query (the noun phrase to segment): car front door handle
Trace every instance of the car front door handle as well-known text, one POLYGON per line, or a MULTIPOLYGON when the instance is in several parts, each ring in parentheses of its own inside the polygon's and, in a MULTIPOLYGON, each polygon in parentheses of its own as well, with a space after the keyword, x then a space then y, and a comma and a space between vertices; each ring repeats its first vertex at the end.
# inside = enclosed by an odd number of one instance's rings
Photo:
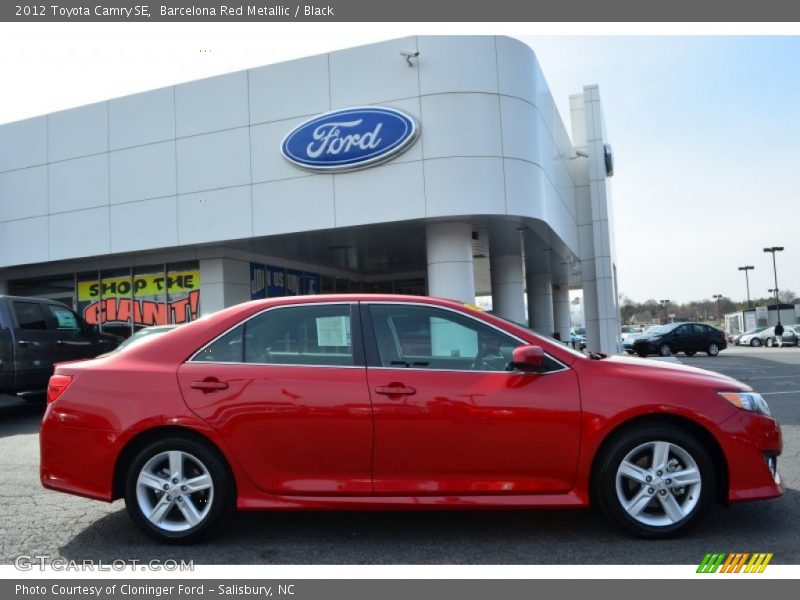
POLYGON ((378 394, 397 397, 402 396, 413 395, 416 393, 416 389, 399 383, 393 383, 386 386, 377 386, 374 391, 378 394))
POLYGON ((228 389, 229 385, 227 382, 222 382, 215 379, 209 379, 199 381, 194 381, 189 384, 191 388, 200 390, 206 393, 228 389))

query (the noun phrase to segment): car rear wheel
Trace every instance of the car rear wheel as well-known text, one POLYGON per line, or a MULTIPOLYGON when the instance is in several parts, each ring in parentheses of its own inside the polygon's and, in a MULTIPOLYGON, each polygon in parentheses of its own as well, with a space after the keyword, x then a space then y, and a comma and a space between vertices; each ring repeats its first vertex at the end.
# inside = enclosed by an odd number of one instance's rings
POLYGON ((595 475, 595 496, 601 509, 610 519, 637 536, 654 539, 681 534, 693 525, 712 503, 715 486, 713 463, 705 447, 681 428, 670 425, 652 425, 628 431, 613 441, 600 458, 595 475))
POLYGON ((707 352, 708 356, 714 357, 718 356, 718 355, 720 351, 719 345, 713 342, 708 345, 707 352))
POLYGON ((766 346, 771 348, 772 347, 775 345, 775 340, 772 338, 767 338, 766 342, 766 346))
POLYGON ((672 354, 672 350, 670 346, 667 344, 661 344, 659 347, 659 352, 660 356, 664 357, 668 357, 672 354))
POLYGON ((761 346, 761 341, 759 338, 755 337, 750 341, 750 345, 753 347, 757 347, 761 346))
POLYGON ((125 497, 126 507, 133 520, 145 533, 162 542, 185 543, 197 541, 219 527, 234 508, 234 486, 226 464, 216 451, 207 445, 192 438, 180 436, 172 436, 152 443, 142 448, 131 462, 126 474, 125 497))

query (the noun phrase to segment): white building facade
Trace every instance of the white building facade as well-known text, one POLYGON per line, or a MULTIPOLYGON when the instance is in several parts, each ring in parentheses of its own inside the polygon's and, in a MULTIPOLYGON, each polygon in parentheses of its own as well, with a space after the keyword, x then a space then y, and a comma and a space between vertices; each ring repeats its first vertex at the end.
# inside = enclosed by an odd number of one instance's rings
POLYGON ((494 313, 549 335, 569 336, 569 291, 582 289, 589 349, 616 353, 619 328, 612 211, 608 180, 613 171, 598 88, 591 85, 571 98, 570 135, 561 120, 533 51, 522 42, 506 37, 417 37, 399 39, 172 86, 0 126, 0 293, 61 298, 91 322, 122 334, 153 323, 185 321, 252 298, 299 293, 388 292, 437 295, 474 303, 476 295, 491 295, 494 313), (416 127, 395 149, 373 160, 318 169, 287 161, 284 140, 295 131, 321 132, 303 123, 322 116, 343 139, 328 146, 327 152, 351 146, 365 157, 380 140, 385 145, 390 123, 369 122, 370 106, 407 117, 416 127))

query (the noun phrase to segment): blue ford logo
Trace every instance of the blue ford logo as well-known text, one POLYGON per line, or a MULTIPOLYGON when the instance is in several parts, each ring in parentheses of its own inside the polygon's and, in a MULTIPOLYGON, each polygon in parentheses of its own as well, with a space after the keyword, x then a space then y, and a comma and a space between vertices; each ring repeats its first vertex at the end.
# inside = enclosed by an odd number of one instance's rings
POLYGON ((413 118, 398 110, 384 107, 355 107, 325 113, 304 122, 291 131, 281 142, 281 152, 287 160, 304 169, 327 172, 352 170, 374 165, 388 160, 404 151, 413 144, 419 132, 419 127, 413 118))

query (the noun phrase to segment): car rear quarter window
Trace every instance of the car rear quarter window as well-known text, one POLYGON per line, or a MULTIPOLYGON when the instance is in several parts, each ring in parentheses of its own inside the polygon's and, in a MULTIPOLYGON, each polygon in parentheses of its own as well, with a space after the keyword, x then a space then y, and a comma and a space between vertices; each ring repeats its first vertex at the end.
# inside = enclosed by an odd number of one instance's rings
POLYGON ((48 326, 46 318, 41 306, 41 304, 33 302, 24 302, 16 301, 13 303, 15 316, 20 329, 27 330, 47 330, 48 326))

